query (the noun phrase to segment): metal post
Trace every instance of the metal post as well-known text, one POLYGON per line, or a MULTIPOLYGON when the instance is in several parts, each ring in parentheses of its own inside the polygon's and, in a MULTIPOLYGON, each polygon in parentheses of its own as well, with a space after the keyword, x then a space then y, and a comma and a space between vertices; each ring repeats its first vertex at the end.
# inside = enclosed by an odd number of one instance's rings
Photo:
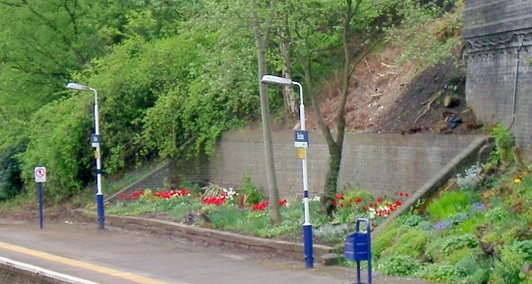
MULTIPOLYGON (((303 190, 304 213, 303 236, 304 246, 305 262, 306 268, 313 268, 313 264, 314 260, 313 255, 312 228, 310 221, 309 201, 308 186, 307 163, 307 149, 303 148, 304 156, 302 160, 302 168, 303 190)), ((303 98, 303 92, 301 84, 292 81, 292 83, 299 87, 300 101, 300 124, 301 130, 306 130, 305 119, 305 112, 303 98)))
MULTIPOLYGON (((104 208, 103 195, 101 183, 101 166, 100 147, 99 140, 96 147, 95 157, 96 159, 96 182, 97 186, 96 201, 97 205, 98 227, 99 230, 104 230, 105 226, 104 221, 105 221, 104 212, 104 208)), ((99 116, 97 96, 97 91, 91 87, 91 89, 94 93, 94 104, 95 102, 94 111, 95 135, 99 137, 99 116)))
POLYGON ((38 190, 38 194, 39 212, 39 217, 40 229, 43 229, 43 195, 42 182, 38 182, 37 184, 38 190))

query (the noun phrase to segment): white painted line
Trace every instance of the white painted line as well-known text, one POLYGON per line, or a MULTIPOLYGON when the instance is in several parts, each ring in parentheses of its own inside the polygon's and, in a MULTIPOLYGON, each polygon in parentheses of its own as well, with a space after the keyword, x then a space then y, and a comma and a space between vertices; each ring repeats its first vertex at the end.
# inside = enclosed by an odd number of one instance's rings
POLYGON ((47 269, 32 265, 12 260, 4 257, 0 257, 0 266, 5 266, 12 267, 18 270, 23 270, 37 275, 41 275, 47 278, 64 282, 64 283, 79 284, 98 284, 98 283, 71 276, 53 271, 47 269))

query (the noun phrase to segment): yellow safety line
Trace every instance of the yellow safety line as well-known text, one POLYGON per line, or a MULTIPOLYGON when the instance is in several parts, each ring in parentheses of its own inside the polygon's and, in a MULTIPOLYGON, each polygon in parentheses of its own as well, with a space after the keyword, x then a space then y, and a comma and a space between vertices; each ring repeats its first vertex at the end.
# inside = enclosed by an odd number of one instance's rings
MULTIPOLYGON (((122 271, 88 263, 76 260, 66 258, 47 253, 26 248, 6 243, 0 242, 0 247, 5 249, 48 260, 58 263, 64 264, 109 275, 139 283, 148 284, 169 284, 165 282, 122 271)), ((190 284, 185 282, 176 282, 183 284, 190 284)))

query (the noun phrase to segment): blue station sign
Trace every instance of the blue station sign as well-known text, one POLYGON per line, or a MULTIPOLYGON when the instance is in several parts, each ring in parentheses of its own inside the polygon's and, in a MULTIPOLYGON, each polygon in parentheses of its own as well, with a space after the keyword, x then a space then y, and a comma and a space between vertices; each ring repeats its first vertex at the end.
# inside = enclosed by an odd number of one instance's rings
POLYGON ((307 148, 309 144, 308 133, 308 131, 306 130, 295 130, 294 133, 294 147, 298 147, 307 148))

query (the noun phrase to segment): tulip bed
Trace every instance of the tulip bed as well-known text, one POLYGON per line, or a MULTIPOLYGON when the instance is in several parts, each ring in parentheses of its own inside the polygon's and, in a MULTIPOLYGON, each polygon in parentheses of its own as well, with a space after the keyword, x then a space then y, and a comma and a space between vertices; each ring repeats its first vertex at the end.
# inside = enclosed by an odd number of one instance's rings
MULTIPOLYGON (((303 220, 303 205, 301 197, 290 197, 280 199, 277 205, 281 211, 282 223, 276 226, 271 225, 269 214, 269 201, 263 197, 259 202, 251 202, 250 196, 263 196, 257 191, 251 192, 244 190, 227 188, 211 185, 205 188, 153 191, 149 189, 139 190, 126 194, 122 194, 113 205, 106 209, 108 213, 118 215, 141 216, 152 218, 162 218, 176 222, 197 226, 206 227, 252 235, 267 238, 273 238, 294 241, 301 241, 301 232, 303 220)), ((336 209, 332 216, 327 216, 321 208, 320 197, 316 196, 310 199, 309 205, 314 233, 314 242, 329 245, 337 245, 342 243, 345 236, 351 233, 358 218, 367 218, 371 220, 372 228, 377 226, 402 204, 402 200, 408 198, 408 193, 399 192, 394 200, 388 198, 374 197, 367 192, 357 189, 352 189, 336 194, 334 202, 336 209)))

